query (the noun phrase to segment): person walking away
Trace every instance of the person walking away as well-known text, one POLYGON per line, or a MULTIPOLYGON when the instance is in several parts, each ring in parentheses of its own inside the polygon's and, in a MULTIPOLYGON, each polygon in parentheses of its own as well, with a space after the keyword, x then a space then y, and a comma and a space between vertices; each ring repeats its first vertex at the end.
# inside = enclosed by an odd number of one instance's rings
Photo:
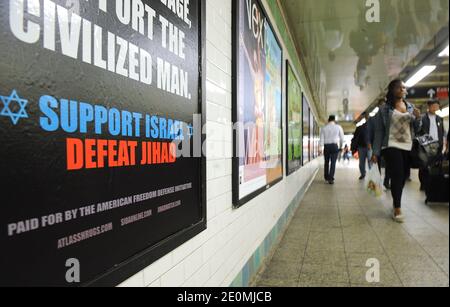
POLYGON ((336 119, 334 115, 329 116, 329 123, 322 129, 320 139, 320 144, 324 149, 325 163, 325 167, 324 176, 326 181, 330 184, 334 184, 335 180, 335 172, 338 155, 341 150, 344 143, 344 132, 342 127, 336 123, 336 119))
POLYGON ((343 151, 343 161, 344 159, 343 163, 345 163, 345 161, 348 161, 348 165, 350 162, 351 152, 349 146, 346 144, 343 151))
POLYGON ((375 124, 375 138, 373 146, 373 150, 374 154, 371 160, 375 163, 379 162, 377 157, 383 154, 386 162, 386 166, 391 178, 391 190, 394 208, 393 219, 397 222, 401 223, 405 220, 402 211, 402 196, 408 173, 410 169, 410 156, 413 145, 413 140, 416 134, 420 131, 422 124, 421 112, 411 104, 405 101, 407 93, 406 86, 402 80, 397 79, 391 82, 388 87, 387 101, 386 105, 382 107, 376 117, 375 124))
POLYGON ((363 125, 356 128, 353 141, 358 152, 359 160, 360 177, 359 180, 365 179, 366 175, 366 162, 370 170, 371 166, 371 152, 369 134, 368 122, 370 118, 366 111, 363 115, 366 121, 363 125))
MULTIPOLYGON (((444 122, 442 118, 435 113, 440 110, 440 102, 437 100, 431 100, 427 102, 428 106, 428 112, 422 116, 422 128, 419 135, 430 135, 435 141, 439 141, 439 155, 441 155, 443 151, 444 147, 444 133, 445 135, 444 126, 444 122)), ((425 191, 429 181, 429 173, 428 168, 423 168, 419 170, 419 177, 421 185, 420 190, 425 191)), ((438 156, 434 158, 439 158, 438 156)))

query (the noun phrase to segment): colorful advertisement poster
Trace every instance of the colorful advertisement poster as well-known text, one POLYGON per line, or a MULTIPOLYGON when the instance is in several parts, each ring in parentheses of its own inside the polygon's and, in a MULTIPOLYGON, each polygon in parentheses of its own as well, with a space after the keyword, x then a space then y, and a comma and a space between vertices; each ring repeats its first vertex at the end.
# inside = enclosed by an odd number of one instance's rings
POLYGON ((317 123, 315 117, 313 117, 313 125, 312 134, 313 146, 312 144, 313 150, 313 157, 314 159, 318 157, 317 142, 317 132, 316 134, 317 128, 317 123))
POLYGON ((315 121, 315 145, 316 157, 319 157, 320 155, 320 128, 318 123, 316 119, 315 121))
POLYGON ((261 5, 258 0, 234 1, 235 21, 238 25, 235 35, 235 64, 236 84, 234 112, 235 122, 241 125, 236 134, 235 147, 236 156, 234 163, 234 202, 236 206, 242 205, 273 184, 282 179, 283 175, 282 152, 282 87, 283 53, 280 45, 261 5))
POLYGON ((234 39, 235 61, 235 89, 234 118, 235 122, 240 124, 235 141, 235 152, 237 156, 234 162, 234 202, 236 206, 240 206, 283 178, 282 150, 282 69, 283 63, 281 47, 262 7, 257 0, 233 1, 235 21, 237 25, 234 39))
POLYGON ((296 76, 289 63, 287 63, 287 120, 287 174, 289 175, 293 173, 302 166, 302 93, 301 88, 296 76))
POLYGON ((304 165, 310 162, 311 158, 310 157, 310 112, 309 103, 305 95, 303 95, 303 165, 304 165))
POLYGON ((190 142, 195 127, 194 114, 202 114, 202 78, 199 72, 204 65, 201 57, 203 1, 190 1, 181 6, 172 1, 116 1, 8 0, 0 3, 0 144, 0 181, 2 185, 2 203, 0 207, 0 286, 60 286, 117 285, 204 230, 206 226, 201 157, 193 157, 178 154, 181 144, 188 143, 187 151, 195 150, 201 143, 190 142))

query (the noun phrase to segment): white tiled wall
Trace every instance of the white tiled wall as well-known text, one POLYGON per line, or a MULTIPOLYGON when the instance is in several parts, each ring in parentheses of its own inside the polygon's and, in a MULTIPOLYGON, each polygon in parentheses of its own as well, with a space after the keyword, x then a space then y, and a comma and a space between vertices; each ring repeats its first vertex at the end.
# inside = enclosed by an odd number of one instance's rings
POLYGON ((231 89, 232 85, 231 69, 232 47, 231 21, 232 0, 206 0, 207 26, 206 30, 207 40, 206 46, 207 62, 206 84, 207 116, 207 148, 208 152, 207 167, 207 230, 132 277, 119 286, 169 286, 173 287, 184 286, 229 286, 248 260, 276 223, 301 188, 306 184, 318 167, 318 161, 310 163, 295 174, 285 178, 282 182, 237 210, 232 210, 232 167, 231 158, 233 149, 231 128, 226 124, 231 122, 232 107, 231 103, 232 97, 231 89))

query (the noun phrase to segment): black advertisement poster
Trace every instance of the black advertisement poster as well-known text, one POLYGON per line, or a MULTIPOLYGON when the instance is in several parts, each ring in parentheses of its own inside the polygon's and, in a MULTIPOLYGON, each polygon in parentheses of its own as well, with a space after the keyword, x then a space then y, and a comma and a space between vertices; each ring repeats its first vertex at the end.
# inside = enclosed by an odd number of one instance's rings
POLYGON ((202 145, 195 141, 196 114, 202 114, 202 0, 163 0, 159 1, 127 0, 89 1, 79 0, 6 0, 0 2, 0 175, 2 197, 0 212, 0 286, 29 285, 56 286, 113 285, 122 281, 200 232, 206 227, 203 194, 203 161, 201 156, 180 155, 180 149, 188 143, 188 154, 202 145))

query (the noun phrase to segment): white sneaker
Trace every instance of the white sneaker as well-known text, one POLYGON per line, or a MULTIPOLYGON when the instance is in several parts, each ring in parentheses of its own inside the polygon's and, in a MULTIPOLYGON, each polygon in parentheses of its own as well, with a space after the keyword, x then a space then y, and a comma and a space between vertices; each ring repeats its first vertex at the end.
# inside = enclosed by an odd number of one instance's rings
POLYGON ((393 216, 393 220, 398 223, 404 223, 404 216, 403 214, 397 215, 396 216, 394 212, 393 216))

